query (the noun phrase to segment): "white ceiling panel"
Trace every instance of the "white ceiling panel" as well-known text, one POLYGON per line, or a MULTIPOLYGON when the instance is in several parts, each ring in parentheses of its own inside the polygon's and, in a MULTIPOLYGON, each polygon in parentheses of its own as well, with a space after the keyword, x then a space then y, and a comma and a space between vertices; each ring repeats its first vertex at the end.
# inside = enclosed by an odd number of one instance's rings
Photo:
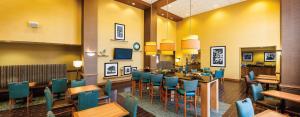
POLYGON ((159 0, 141 0, 150 4, 151 4, 159 0))

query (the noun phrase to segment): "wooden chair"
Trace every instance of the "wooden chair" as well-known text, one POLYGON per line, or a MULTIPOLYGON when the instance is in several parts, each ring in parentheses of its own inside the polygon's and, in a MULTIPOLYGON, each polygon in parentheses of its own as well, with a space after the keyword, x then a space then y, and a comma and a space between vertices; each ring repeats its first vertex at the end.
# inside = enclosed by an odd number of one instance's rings
POLYGON ((250 94, 249 93, 249 90, 251 86, 251 84, 256 84, 257 82, 253 80, 250 80, 249 75, 246 75, 245 77, 246 91, 246 95, 250 94))
POLYGON ((151 74, 151 79, 150 90, 150 94, 149 94, 151 98, 151 105, 153 102, 153 97, 156 96, 160 96, 161 92, 162 81, 163 75, 164 74, 151 74), (157 94, 154 93, 154 87, 159 87, 159 93, 157 94))
POLYGON ((112 93, 112 82, 109 80, 108 79, 104 87, 104 95, 102 95, 97 99, 101 100, 105 100, 105 103, 110 103, 112 95, 111 91, 112 93))
POLYGON ((29 105, 30 96, 29 89, 29 82, 27 81, 23 81, 25 82, 18 82, 8 83, 9 99, 9 109, 10 111, 12 107, 15 103, 15 100, 25 98, 27 99, 27 108, 29 105))
POLYGON ((142 76, 142 72, 140 71, 134 71, 132 72, 131 87, 132 91, 132 95, 135 95, 137 87, 136 87, 138 84, 138 89, 140 89, 141 83, 140 81, 142 76))
POLYGON ((139 91, 140 89, 140 97, 142 100, 143 94, 144 91, 149 93, 150 95, 150 91, 151 90, 147 91, 148 86, 150 88, 151 73, 149 72, 143 72, 141 76, 141 83, 139 91), (145 89, 144 87, 145 85, 145 89))
POLYGON ((62 100, 54 101, 53 96, 49 88, 47 86, 44 91, 46 102, 47 111, 59 110, 63 108, 69 108, 71 107, 71 109, 69 109, 69 110, 58 113, 54 113, 57 115, 59 115, 69 112, 73 112, 73 104, 68 103, 68 101, 66 100, 62 100))
POLYGON ((262 85, 259 83, 255 83, 257 84, 251 84, 252 93, 253 99, 255 103, 255 106, 258 105, 271 109, 273 109, 277 111, 279 109, 280 105, 280 100, 278 99, 273 98, 269 97, 268 98, 263 96, 261 93, 263 90, 262 85))
POLYGON ((174 77, 165 77, 165 78, 164 82, 165 80, 162 90, 162 99, 164 102, 164 109, 166 112, 167 108, 168 97, 171 97, 171 92, 176 90, 178 82, 178 77, 176 76, 172 76, 174 77))

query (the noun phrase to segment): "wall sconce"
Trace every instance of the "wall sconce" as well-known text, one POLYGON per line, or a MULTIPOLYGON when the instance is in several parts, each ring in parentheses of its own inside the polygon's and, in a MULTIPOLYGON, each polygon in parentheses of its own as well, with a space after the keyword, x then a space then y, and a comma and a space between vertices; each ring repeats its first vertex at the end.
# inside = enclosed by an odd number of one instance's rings
POLYGON ((176 62, 180 62, 180 58, 176 58, 175 61, 176 62))
POLYGON ((76 79, 78 79, 79 74, 79 70, 82 66, 82 61, 80 60, 75 60, 74 62, 73 60, 73 65, 76 69, 77 75, 76 74, 76 79))
POLYGON ((88 52, 84 52, 89 56, 95 56, 96 54, 96 52, 92 51, 86 51, 88 52))

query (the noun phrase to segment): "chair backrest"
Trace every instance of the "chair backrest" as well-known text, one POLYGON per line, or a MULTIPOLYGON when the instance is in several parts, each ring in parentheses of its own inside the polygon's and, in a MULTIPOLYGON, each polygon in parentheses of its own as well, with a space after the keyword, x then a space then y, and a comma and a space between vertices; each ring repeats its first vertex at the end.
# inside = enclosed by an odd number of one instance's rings
POLYGON ((202 76, 211 76, 211 73, 201 73, 202 76))
POLYGON ((44 91, 46 102, 47 111, 51 111, 52 110, 53 102, 53 97, 51 92, 49 88, 47 86, 44 91))
POLYGON ((179 72, 182 72, 183 71, 183 67, 181 65, 179 68, 179 72))
POLYGON ((169 87, 167 88, 171 87, 172 88, 177 86, 178 82, 178 77, 176 76, 169 77, 165 76, 164 79, 165 77, 165 86, 169 87))
POLYGON ((223 78, 223 71, 221 70, 216 70, 215 73, 215 78, 219 79, 222 78, 223 78))
POLYGON ((142 75, 142 79, 145 81, 150 81, 151 77, 151 73, 149 72, 143 72, 142 75))
POLYGON ((111 98, 111 95, 112 83, 110 80, 107 80, 107 81, 104 88, 105 94, 111 98))
POLYGON ((85 86, 86 85, 86 81, 83 79, 79 80, 72 80, 71 83, 71 87, 76 87, 85 86))
POLYGON ((255 78, 255 76, 254 71, 250 71, 249 74, 249 78, 250 80, 254 80, 255 78))
POLYGON ((67 78, 61 78, 59 79, 52 79, 52 92, 55 93, 65 93, 67 89, 67 78))
POLYGON ((89 92, 85 92, 79 93, 78 98, 78 110, 80 110, 78 111, 87 109, 92 108, 98 106, 98 102, 99 92, 97 91, 87 91, 89 92))
POLYGON ((133 71, 132 74, 132 79, 135 80, 140 80, 141 78, 142 72, 138 71, 133 71))
POLYGON ((192 73, 196 73, 197 71, 197 69, 191 69, 191 70, 192 73))
POLYGON ((154 83, 161 83, 163 76, 163 74, 151 74, 151 82, 154 83))
POLYGON ((259 100, 263 100, 264 98, 264 97, 261 93, 263 90, 262 85, 259 83, 255 83, 257 84, 251 84, 251 88, 253 97, 253 99, 255 102, 259 100))
POLYGON ((138 100, 137 98, 130 95, 127 95, 125 99, 125 105, 124 103, 125 107, 125 108, 128 112, 129 110, 130 116, 131 117, 136 117, 137 115, 138 100))
POLYGON ((47 117, 55 117, 54 113, 52 111, 48 111, 47 113, 47 117))
POLYGON ((197 90, 198 82, 198 80, 186 81, 188 80, 183 80, 183 87, 186 92, 193 92, 197 90))
POLYGON ((249 99, 251 98, 245 98, 247 99, 237 101, 236 104, 237 111, 238 115, 238 117, 254 117, 254 111, 251 100, 249 99))
POLYGON ((185 73, 188 73, 189 71, 189 66, 187 64, 185 67, 185 73))
POLYGON ((22 82, 16 82, 10 83, 8 84, 9 98, 11 99, 15 99, 24 98, 29 96, 29 83, 28 81, 24 81, 22 82))
POLYGON ((203 70, 204 73, 210 73, 211 71, 209 67, 204 67, 203 70))

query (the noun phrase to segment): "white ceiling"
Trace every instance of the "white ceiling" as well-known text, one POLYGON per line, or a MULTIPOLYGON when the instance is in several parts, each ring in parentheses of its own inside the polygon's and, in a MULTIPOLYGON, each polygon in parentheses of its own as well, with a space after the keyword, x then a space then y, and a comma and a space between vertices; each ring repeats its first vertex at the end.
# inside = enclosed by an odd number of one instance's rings
MULTIPOLYGON (((209 11, 219 8, 242 2, 246 0, 191 0, 192 5, 191 14, 194 15, 209 11)), ((189 16, 190 12, 190 0, 177 0, 161 8, 172 13, 178 16, 185 18, 189 16), (169 8, 167 7, 168 5, 169 7, 169 8)), ((149 3, 151 3, 151 0, 142 0, 149 3)), ((152 4, 153 3, 158 0, 152 0, 152 4)))
POLYGON ((141 0, 150 4, 151 4, 159 0, 141 0))

